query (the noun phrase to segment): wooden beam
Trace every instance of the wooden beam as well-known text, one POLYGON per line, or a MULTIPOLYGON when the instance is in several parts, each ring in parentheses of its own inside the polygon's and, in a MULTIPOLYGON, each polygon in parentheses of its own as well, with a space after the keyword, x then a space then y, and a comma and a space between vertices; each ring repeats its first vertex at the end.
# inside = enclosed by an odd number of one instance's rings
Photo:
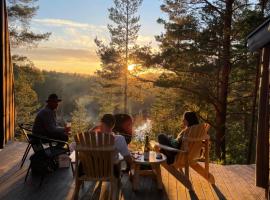
POLYGON ((3 148, 4 144, 8 141, 14 139, 14 125, 15 119, 14 96, 14 87, 13 68, 11 60, 10 47, 9 33, 8 28, 8 19, 5 0, 0 0, 0 17, 1 15, 0 24, 0 81, 0 111, 1 115, 0 124, 0 148, 3 148))
POLYGON ((270 48, 270 44, 269 44, 263 48, 262 55, 261 75, 260 82, 259 94, 258 115, 257 134, 256 155, 256 186, 262 187, 266 189, 268 188, 269 174, 269 64, 270 48))

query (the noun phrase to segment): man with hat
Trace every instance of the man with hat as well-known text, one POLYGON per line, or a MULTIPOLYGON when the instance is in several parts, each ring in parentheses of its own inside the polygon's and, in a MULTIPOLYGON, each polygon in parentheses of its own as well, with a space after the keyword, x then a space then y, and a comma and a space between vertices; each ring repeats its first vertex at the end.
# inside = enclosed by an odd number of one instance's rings
POLYGON ((60 100, 56 94, 50 94, 47 101, 46 100, 47 104, 42 110, 40 110, 35 119, 33 127, 33 134, 35 134, 43 136, 50 138, 64 141, 68 141, 68 134, 70 131, 70 127, 61 127, 57 125, 56 118, 56 110, 58 106, 58 103, 62 101, 60 100))

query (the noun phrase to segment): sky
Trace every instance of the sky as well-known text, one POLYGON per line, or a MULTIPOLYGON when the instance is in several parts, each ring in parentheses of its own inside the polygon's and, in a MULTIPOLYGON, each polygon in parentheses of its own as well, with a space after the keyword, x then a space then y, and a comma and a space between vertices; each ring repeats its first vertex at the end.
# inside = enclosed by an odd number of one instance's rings
MULTIPOLYGON (((113 0, 39 0, 37 4, 40 6, 36 16, 35 15, 31 22, 31 27, 33 31, 40 33, 51 32, 51 35, 48 41, 43 41, 39 43, 38 47, 29 49, 30 48, 25 48, 13 49, 13 53, 23 55, 29 57, 34 63, 36 67, 44 70, 86 74, 93 74, 100 66, 100 62, 98 57, 96 54, 96 47, 94 40, 96 37, 106 42, 109 42, 109 33, 107 27, 107 23, 112 23, 108 18, 108 10, 113 4, 113 0)), ((157 47, 154 36, 159 34, 163 31, 163 27, 155 21, 160 17, 164 17, 164 14, 160 10, 160 5, 162 4, 162 0, 144 0, 139 10, 141 28, 137 42, 138 45, 150 44, 154 47, 157 47)))

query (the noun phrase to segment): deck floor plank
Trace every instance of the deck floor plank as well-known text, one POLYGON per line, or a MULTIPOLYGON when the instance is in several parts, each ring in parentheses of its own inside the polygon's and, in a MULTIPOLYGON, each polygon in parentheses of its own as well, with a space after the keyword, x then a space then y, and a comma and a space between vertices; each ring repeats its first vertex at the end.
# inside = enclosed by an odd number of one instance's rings
POLYGON ((177 181, 176 183, 178 198, 180 200, 186 200, 187 199, 186 188, 180 183, 182 182, 177 181))
POLYGON ((176 185, 177 184, 176 181, 175 177, 173 176, 169 173, 168 176, 168 185, 169 199, 172 200, 177 200, 177 196, 176 185))
POLYGON ((231 194, 230 188, 228 188, 225 181, 224 182, 225 178, 223 175, 224 174, 220 166, 216 165, 211 165, 211 171, 213 174, 215 178, 216 184, 215 183, 214 189, 216 193, 219 197, 221 200, 224 195, 224 199, 228 199, 229 200, 234 198, 232 197, 231 194))
MULTIPOLYGON (((191 180, 194 186, 195 192, 188 191, 178 180, 162 167, 161 170, 163 186, 163 191, 158 190, 156 180, 152 177, 140 177, 140 184, 137 192, 133 192, 131 183, 127 175, 123 176, 121 181, 122 185, 121 190, 121 200, 180 200, 192 200, 196 199, 205 200, 232 200, 265 200, 264 195, 264 190, 255 186, 255 170, 254 165, 238 165, 224 166, 216 164, 210 164, 210 172, 214 175, 216 182, 215 186, 210 185, 206 180, 191 169, 190 172, 191 180)), ((31 173, 26 183, 24 183, 24 179, 29 163, 28 159, 23 168, 19 168, 22 156, 26 147, 26 143, 16 142, 6 145, 6 148, 0 152, 0 199, 11 200, 44 200, 48 199, 55 200, 68 200, 72 198, 74 187, 74 182, 70 168, 66 168, 60 169, 53 173, 49 174, 45 179, 41 187, 38 186, 40 181, 39 177, 33 177, 31 173)), ((80 199, 84 200, 89 199, 97 200, 106 198, 109 195, 108 184, 100 184, 88 181, 80 191, 80 199)))
POLYGON ((194 188, 194 189, 196 192, 197 197, 200 199, 205 200, 206 197, 204 189, 201 185, 200 179, 199 181, 197 174, 195 173, 197 172, 193 172, 193 169, 190 176, 190 179, 194 188))
POLYGON ((255 173, 254 168, 250 167, 251 166, 241 165, 233 165, 235 166, 231 166, 230 170, 234 170, 235 173, 238 173, 242 180, 245 182, 246 188, 249 192, 249 193, 253 198, 253 199, 257 198, 259 200, 263 200, 264 198, 264 190, 255 186, 255 173))

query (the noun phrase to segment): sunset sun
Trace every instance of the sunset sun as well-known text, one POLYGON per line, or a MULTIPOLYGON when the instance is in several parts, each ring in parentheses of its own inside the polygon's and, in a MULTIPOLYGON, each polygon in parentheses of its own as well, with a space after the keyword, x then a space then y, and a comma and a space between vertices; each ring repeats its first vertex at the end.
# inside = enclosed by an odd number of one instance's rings
POLYGON ((129 65, 128 66, 128 70, 131 71, 135 69, 136 65, 137 64, 131 64, 129 65))

